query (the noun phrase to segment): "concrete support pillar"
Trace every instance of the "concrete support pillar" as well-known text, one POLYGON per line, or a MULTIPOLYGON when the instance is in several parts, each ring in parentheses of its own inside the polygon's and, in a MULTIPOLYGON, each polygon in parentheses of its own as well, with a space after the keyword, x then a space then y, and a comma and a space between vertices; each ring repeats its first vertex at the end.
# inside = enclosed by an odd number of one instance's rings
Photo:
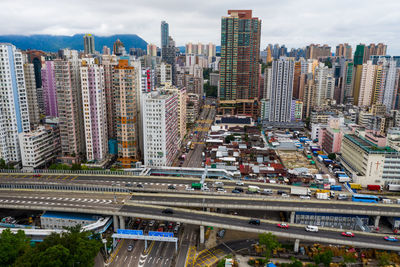
POLYGON ((117 232, 117 229, 119 229, 118 218, 116 215, 113 215, 113 220, 114 232, 117 232))
POLYGON ((299 252, 299 246, 300 240, 298 239, 296 239, 294 245, 294 252, 297 253, 299 252))
POLYGON ((200 244, 204 244, 205 240, 203 239, 205 239, 205 235, 204 226, 200 226, 200 244))
POLYGON ((374 224, 375 228, 378 227, 379 227, 380 217, 382 216, 376 216, 374 219, 374 224))
POLYGON ((293 210, 290 214, 290 223, 294 223, 295 221, 295 213, 293 210))
POLYGON ((119 216, 120 224, 120 229, 125 229, 125 218, 123 216, 119 216))
POLYGON ((207 213, 208 212, 211 212, 211 209, 210 208, 206 208, 207 213))

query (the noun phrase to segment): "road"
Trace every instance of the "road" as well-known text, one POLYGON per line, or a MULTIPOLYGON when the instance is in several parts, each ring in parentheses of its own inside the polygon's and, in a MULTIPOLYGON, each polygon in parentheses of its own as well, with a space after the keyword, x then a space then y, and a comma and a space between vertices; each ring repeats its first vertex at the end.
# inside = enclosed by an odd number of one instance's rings
POLYGON ((197 121, 196 122, 196 126, 193 130, 193 136, 190 141, 194 144, 194 149, 191 149, 187 154, 185 159, 182 165, 184 167, 201 167, 203 160, 202 154, 205 148, 205 143, 207 136, 207 134, 214 120, 216 114, 216 110, 214 106, 210 106, 211 100, 207 99, 206 104, 203 109, 197 121), (197 134, 195 133, 197 130, 197 134))
POLYGON ((384 212, 391 216, 400 216, 400 205, 377 204, 346 201, 331 201, 301 200, 298 198, 294 200, 278 198, 276 196, 262 197, 251 197, 251 195, 247 197, 219 196, 201 196, 197 196, 182 194, 169 195, 165 194, 152 194, 134 193, 130 201, 140 203, 155 205, 187 207, 209 207, 234 209, 236 205, 238 209, 261 210, 294 211, 327 212, 332 212, 349 214, 372 215, 379 215, 384 212))
MULTIPOLYGON (((181 237, 179 250, 178 253, 176 260, 175 266, 185 266, 187 260, 187 256, 189 251, 193 251, 197 242, 198 234, 199 233, 198 226, 190 225, 186 225, 184 229, 184 231, 181 237)), ((189 258, 191 258, 190 255, 189 258)))

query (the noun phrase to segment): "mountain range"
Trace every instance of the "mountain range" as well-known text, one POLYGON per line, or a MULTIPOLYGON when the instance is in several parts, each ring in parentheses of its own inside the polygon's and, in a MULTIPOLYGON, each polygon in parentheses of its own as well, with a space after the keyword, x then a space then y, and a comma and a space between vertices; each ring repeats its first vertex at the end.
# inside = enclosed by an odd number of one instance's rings
MULTIPOLYGON (((6 42, 15 45, 18 49, 25 50, 30 49, 41 50, 47 52, 56 52, 60 49, 67 48, 78 50, 84 50, 83 39, 84 34, 76 34, 72 36, 50 35, 0 35, 0 42, 6 42)), ((112 49, 114 43, 118 38, 122 41, 128 53, 130 48, 136 48, 147 49, 147 42, 137 35, 135 34, 116 34, 118 35, 106 36, 94 36, 95 40, 95 50, 101 52, 104 45, 105 45, 112 49)))

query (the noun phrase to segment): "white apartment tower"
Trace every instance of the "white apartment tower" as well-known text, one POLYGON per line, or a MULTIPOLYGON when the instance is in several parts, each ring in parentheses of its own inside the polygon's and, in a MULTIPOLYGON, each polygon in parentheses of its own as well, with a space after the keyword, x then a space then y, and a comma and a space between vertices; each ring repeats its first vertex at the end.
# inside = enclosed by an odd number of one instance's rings
POLYGON ((147 166, 170 166, 174 159, 178 150, 179 139, 178 120, 178 95, 173 93, 154 91, 143 95, 143 126, 144 148, 144 164, 147 166))
POLYGON ((317 107, 323 104, 325 99, 333 99, 334 93, 334 79, 332 71, 333 70, 329 68, 322 63, 320 63, 320 65, 315 68, 315 93, 314 91, 315 98, 314 103, 317 107))
POLYGON ((284 57, 282 57, 278 60, 273 61, 272 68, 272 76, 271 87, 270 104, 269 121, 274 122, 291 122, 291 114, 292 92, 293 88, 294 68, 294 61, 284 57))
POLYGON ((104 72, 103 66, 96 64, 94 58, 84 58, 82 61, 82 65, 80 69, 81 75, 81 85, 83 109, 84 128, 86 148, 86 157, 88 161, 94 161, 92 160, 102 161, 106 156, 108 152, 107 117, 104 72))
POLYGON ((22 53, 17 51, 16 47, 11 44, 5 43, 0 43, 0 158, 4 159, 6 163, 11 162, 17 162, 21 161, 20 147, 18 133, 30 131, 30 125, 28 104, 28 100, 25 83, 22 53))
POLYGON ((359 95, 358 106, 370 106, 372 102, 373 93, 375 78, 376 67, 378 66, 372 64, 372 61, 367 61, 367 63, 363 64, 362 69, 360 87, 359 95))

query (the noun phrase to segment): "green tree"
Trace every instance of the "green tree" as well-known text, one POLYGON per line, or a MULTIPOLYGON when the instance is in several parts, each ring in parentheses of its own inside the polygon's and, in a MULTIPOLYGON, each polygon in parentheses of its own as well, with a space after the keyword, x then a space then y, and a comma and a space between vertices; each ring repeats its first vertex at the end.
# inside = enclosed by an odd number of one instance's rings
POLYGON ((336 159, 336 154, 334 153, 329 153, 328 156, 329 159, 334 160, 336 159))
POLYGON ((271 257, 272 251, 276 248, 280 247, 280 243, 277 240, 276 236, 269 232, 267 233, 263 233, 259 235, 259 243, 260 245, 264 245, 266 249, 265 257, 267 262, 268 262, 271 257))
POLYGON ((357 261, 355 256, 353 255, 355 254, 349 253, 343 255, 343 261, 341 262, 346 263, 355 263, 357 261))
POLYGON ((390 256, 387 252, 383 252, 377 257, 379 266, 386 266, 390 264, 390 256))
POLYGON ((232 134, 225 137, 225 143, 229 144, 230 142, 231 144, 231 141, 235 140, 234 134, 233 136, 232 134))
POLYGON ((12 233, 10 229, 5 229, 0 236, 0 266, 9 266, 13 265, 17 258, 23 254, 29 247, 29 238, 26 237, 25 233, 20 229, 16 234, 12 233))
POLYGON ((71 170, 82 170, 82 168, 81 164, 75 163, 73 165, 72 163, 71 170))
POLYGON ((329 267, 330 263, 332 262, 333 252, 329 250, 326 251, 322 253, 318 253, 320 254, 315 255, 313 259, 316 265, 319 265, 321 263, 325 264, 323 265, 329 267))
POLYGON ((208 96, 213 97, 217 97, 218 95, 218 87, 216 86, 210 85, 209 81, 208 83, 207 81, 204 85, 204 91, 207 97, 208 96))
POLYGON ((70 253, 68 249, 63 246, 59 244, 58 245, 52 246, 48 248, 43 252, 40 254, 38 266, 45 267, 61 267, 65 266, 65 264, 64 260, 70 258, 70 253))
POLYGON ((5 160, 1 158, 0 161, 0 169, 7 169, 7 166, 5 160))

